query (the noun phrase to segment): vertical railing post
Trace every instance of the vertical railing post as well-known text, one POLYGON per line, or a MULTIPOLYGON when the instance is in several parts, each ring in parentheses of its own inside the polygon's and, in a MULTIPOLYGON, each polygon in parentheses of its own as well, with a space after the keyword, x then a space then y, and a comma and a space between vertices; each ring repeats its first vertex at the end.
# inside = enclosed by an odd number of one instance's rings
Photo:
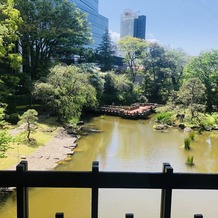
POLYGON ((92 167, 93 178, 92 193, 92 209, 91 207, 92 211, 91 212, 92 218, 98 218, 98 177, 99 167, 99 163, 98 161, 94 161, 92 167))
MULTIPOLYGON (((161 205, 160 214, 160 218, 170 218, 171 216, 171 212, 172 196, 172 189, 170 188, 165 188, 167 189, 162 189, 161 198, 161 205)), ((170 165, 169 163, 164 163, 163 166, 163 173, 165 173, 169 175, 173 173, 173 169, 170 165)))
POLYGON ((64 213, 56 213, 55 218, 64 218, 64 213))
POLYGON ((130 213, 127 213, 125 218, 134 218, 134 214, 130 213))
POLYGON ((195 218, 203 218, 203 215, 199 214, 195 214, 194 217, 195 218))
POLYGON ((28 166, 27 161, 21 161, 20 164, 17 165, 16 169, 18 178, 21 182, 20 183, 17 187, 17 218, 27 218, 29 217, 28 204, 28 188, 26 187, 24 187, 24 183, 23 176, 24 172, 28 170, 28 166))

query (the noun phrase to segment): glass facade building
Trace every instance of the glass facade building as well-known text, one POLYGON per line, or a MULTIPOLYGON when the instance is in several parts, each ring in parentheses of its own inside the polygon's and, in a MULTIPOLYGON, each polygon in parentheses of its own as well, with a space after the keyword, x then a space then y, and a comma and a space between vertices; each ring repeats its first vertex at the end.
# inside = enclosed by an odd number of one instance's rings
POLYGON ((121 38, 125 36, 129 36, 145 39, 146 31, 146 16, 142 15, 138 16, 135 12, 134 14, 131 10, 125 10, 123 15, 122 13, 121 17, 120 32, 121 38))
POLYGON ((99 5, 99 0, 69 0, 73 3, 82 11, 86 13, 87 13, 88 22, 90 23, 91 33, 92 31, 93 44, 88 47, 95 49, 99 46, 102 41, 102 37, 106 30, 108 30, 108 18, 105 17, 99 14, 99 9, 98 11, 99 5))
POLYGON ((146 16, 142 15, 141 16, 137 16, 139 17, 135 19, 134 22, 134 37, 141 38, 141 39, 145 39, 146 27, 146 16))

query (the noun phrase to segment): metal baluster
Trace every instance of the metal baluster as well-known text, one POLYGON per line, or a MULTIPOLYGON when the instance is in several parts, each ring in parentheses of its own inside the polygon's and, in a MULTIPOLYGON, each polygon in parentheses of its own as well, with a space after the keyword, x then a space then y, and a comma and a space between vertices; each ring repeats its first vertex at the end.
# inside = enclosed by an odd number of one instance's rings
POLYGON ((98 218, 98 189, 97 178, 99 170, 99 163, 98 161, 94 161, 92 167, 92 172, 94 176, 93 178, 92 195, 92 218, 98 218))

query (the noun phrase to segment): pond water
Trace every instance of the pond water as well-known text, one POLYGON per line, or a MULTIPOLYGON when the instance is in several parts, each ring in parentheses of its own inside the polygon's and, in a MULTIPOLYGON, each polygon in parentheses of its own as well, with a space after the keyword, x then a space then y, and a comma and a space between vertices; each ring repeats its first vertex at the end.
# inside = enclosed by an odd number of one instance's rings
MULTIPOLYGON (((99 161, 100 171, 162 172, 162 163, 169 162, 173 168, 175 172, 193 172, 218 173, 218 133, 214 132, 206 132, 201 135, 196 134, 195 141, 191 143, 191 150, 187 151, 182 147, 184 138, 189 134, 173 128, 168 129, 163 132, 153 130, 154 120, 153 116, 147 120, 127 120, 116 117, 105 116, 103 120, 99 117, 94 118, 88 123, 105 132, 92 134, 81 138, 72 160, 65 165, 60 165, 56 170, 86 171, 91 169, 93 160, 99 161), (185 164, 186 160, 189 155, 194 155, 195 166, 190 167, 185 164)), ((30 190, 29 194, 30 198, 29 203, 30 218, 54 218, 55 212, 64 212, 66 218, 90 218, 90 199, 91 193, 89 189, 82 190, 78 189, 42 189, 35 188, 30 190)), ((132 190, 110 189, 100 189, 99 198, 99 218, 124 218, 127 212, 134 213, 136 218, 142 218, 144 217, 155 218, 159 217, 160 209, 160 190, 132 190)), ((205 217, 212 218, 217 218, 218 214, 218 191, 208 191, 181 190, 177 191, 173 191, 172 210, 172 218, 192 218, 195 213, 202 213, 205 217)), ((16 197, 14 193, 11 197, 2 200, 0 204, 0 218, 12 218, 16 217, 16 197)))

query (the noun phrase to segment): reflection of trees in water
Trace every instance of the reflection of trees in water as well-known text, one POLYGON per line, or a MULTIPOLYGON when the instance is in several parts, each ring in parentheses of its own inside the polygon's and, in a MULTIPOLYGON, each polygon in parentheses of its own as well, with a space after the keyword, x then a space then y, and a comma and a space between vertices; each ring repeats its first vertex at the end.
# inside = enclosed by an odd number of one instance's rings
POLYGON ((16 199, 16 193, 13 191, 9 191, 8 188, 2 187, 0 189, 0 209, 4 206, 8 198, 11 197, 12 201, 14 201, 15 203, 16 199))

